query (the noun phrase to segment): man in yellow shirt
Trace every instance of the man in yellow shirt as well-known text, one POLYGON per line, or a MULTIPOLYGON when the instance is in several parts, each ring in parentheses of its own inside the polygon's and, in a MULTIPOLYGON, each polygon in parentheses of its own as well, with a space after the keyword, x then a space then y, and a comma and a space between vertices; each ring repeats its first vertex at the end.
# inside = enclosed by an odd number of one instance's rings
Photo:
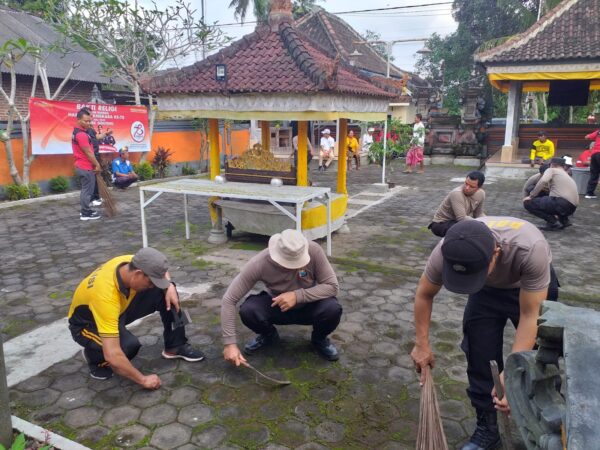
POLYGON ((161 382, 157 374, 144 375, 129 362, 137 355, 142 344, 125 326, 129 323, 158 311, 164 326, 164 350, 161 355, 167 359, 179 358, 192 362, 204 360, 204 355, 187 343, 185 329, 180 322, 182 318, 175 284, 169 279, 167 258, 158 250, 148 247, 140 250, 134 255, 126 255, 113 258, 95 270, 81 282, 74 293, 68 316, 69 326, 73 339, 84 348, 83 353, 89 367, 91 378, 105 380, 112 377, 113 371, 139 384, 147 389, 159 389, 161 382))
POLYGON ((552 141, 548 140, 544 131, 540 131, 538 134, 538 140, 533 142, 532 147, 530 154, 530 166, 534 168, 534 164, 541 164, 545 162, 550 160, 554 155, 555 151, 554 143, 552 141))
POLYGON ((356 170, 359 170, 360 164, 359 143, 352 130, 349 130, 346 139, 346 145, 348 152, 348 170, 351 170, 352 160, 354 158, 356 165, 356 170))

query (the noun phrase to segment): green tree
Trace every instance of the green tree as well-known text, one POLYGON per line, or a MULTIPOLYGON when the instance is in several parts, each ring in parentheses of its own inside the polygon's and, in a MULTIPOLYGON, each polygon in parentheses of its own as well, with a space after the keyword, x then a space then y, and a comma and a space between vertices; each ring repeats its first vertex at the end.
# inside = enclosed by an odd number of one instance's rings
POLYGON ((65 37, 78 43, 101 59, 106 76, 117 78, 125 82, 135 94, 136 104, 140 105, 141 81, 164 67, 178 63, 180 59, 200 50, 205 46, 211 49, 221 44, 227 39, 215 24, 209 25, 194 18, 195 10, 183 0, 177 0, 163 9, 142 7, 135 2, 131 3, 118 0, 48 0, 44 12, 46 16, 65 37))
MULTIPOLYGON (((181 59, 196 52, 215 48, 230 40, 215 24, 210 25, 195 18, 196 11, 183 0, 176 0, 160 10, 156 4, 149 8, 142 7, 136 2, 131 3, 118 0, 48 0, 44 6, 44 15, 65 38, 76 42, 99 58, 102 62, 103 70, 106 76, 122 80, 134 92, 136 105, 141 105, 142 83, 160 70, 180 63, 181 59)), ((155 112, 152 107, 153 99, 149 94, 149 131, 152 136, 155 112)))
MULTIPOLYGON (((524 31, 536 21, 539 1, 535 0, 455 0, 453 4, 453 16, 458 24, 457 31, 443 38, 434 33, 426 45, 432 50, 432 54, 420 56, 416 65, 417 70, 434 83, 443 83, 444 103, 451 113, 457 114, 460 110, 459 97, 459 90, 469 78, 473 65, 473 54, 483 46, 497 44, 499 38, 504 38, 524 31)), ((491 104, 492 98, 491 86, 486 82, 486 97, 491 104)), ((551 0, 553 5, 560 0, 551 0)))
POLYGON ((244 22, 249 8, 251 3, 252 3, 254 15, 259 22, 265 22, 267 21, 270 8, 270 0, 253 0, 252 2, 249 0, 232 0, 229 5, 230 8, 234 8, 234 17, 239 20, 243 23, 244 22))
POLYGON ((292 7, 292 11, 294 19, 298 19, 311 12, 311 11, 318 1, 325 1, 323 0, 298 0, 293 2, 292 7))
POLYGON ((17 75, 15 66, 17 62, 29 58, 34 60, 34 74, 32 78, 30 97, 35 97, 38 80, 42 85, 45 98, 52 100, 56 99, 70 78, 76 65, 72 63, 70 68, 57 88, 52 94, 45 66, 45 60, 48 56, 41 47, 36 46, 21 38, 19 39, 6 41, 0 45, 0 66, 9 71, 10 86, 5 89, 0 76, 0 98, 6 101, 8 106, 6 131, 0 133, 0 142, 4 145, 10 174, 15 184, 20 185, 29 185, 30 167, 36 156, 30 153, 29 142, 30 135, 29 130, 30 113, 28 109, 20 110, 17 106, 16 100, 17 92, 17 75), (23 161, 23 171, 20 175, 14 160, 11 136, 14 129, 16 120, 20 123, 23 143, 22 157, 23 161))
MULTIPOLYGON (((382 42, 378 43, 370 44, 375 52, 377 53, 385 59, 387 59, 387 47, 385 43, 382 42)), ((361 35, 365 41, 381 41, 381 34, 368 29, 361 35)), ((393 55, 390 55, 390 61, 394 61, 393 55)))

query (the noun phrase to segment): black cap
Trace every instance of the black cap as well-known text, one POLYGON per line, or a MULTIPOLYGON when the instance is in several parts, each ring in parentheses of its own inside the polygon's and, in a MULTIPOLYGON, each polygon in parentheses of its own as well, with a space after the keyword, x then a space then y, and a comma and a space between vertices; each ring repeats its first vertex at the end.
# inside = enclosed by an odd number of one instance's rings
POLYGON ((537 134, 537 136, 546 136, 546 132, 544 131, 539 131, 537 134))
POLYGON ((565 166, 565 160, 561 157, 553 157, 552 159, 551 157, 550 163, 553 164, 563 166, 565 166))
POLYGON ((444 239, 441 249, 444 260, 442 278, 444 287, 453 292, 463 294, 472 294, 482 289, 487 278, 489 265, 492 259, 496 245, 495 239, 490 229, 481 221, 466 219, 456 224, 449 229, 444 239))

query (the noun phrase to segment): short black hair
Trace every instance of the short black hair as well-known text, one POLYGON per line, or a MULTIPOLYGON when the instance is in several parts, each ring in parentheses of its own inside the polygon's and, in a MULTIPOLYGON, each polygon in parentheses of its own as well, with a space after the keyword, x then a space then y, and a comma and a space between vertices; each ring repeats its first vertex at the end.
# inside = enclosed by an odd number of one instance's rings
POLYGON ((76 116, 78 120, 82 118, 85 115, 91 115, 91 114, 88 108, 84 107, 78 111, 76 116))
POLYGON ((414 116, 417 117, 421 120, 422 120, 422 114, 420 113, 418 113, 414 116))
POLYGON ((467 178, 468 178, 472 180, 477 180, 478 184, 478 187, 480 187, 484 184, 485 180, 485 176, 483 172, 479 171, 472 171, 467 174, 467 178))

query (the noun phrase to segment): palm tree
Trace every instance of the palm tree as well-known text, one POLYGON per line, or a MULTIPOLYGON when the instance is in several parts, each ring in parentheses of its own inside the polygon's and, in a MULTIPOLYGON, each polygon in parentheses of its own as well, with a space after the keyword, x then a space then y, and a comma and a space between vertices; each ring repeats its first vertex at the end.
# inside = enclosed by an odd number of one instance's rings
MULTIPOLYGON (((270 8, 270 0, 253 0, 253 11, 255 16, 259 22, 265 22, 267 21, 270 8)), ((242 23, 244 22, 248 9, 250 5, 250 0, 231 0, 229 7, 234 9, 234 16, 236 19, 240 19, 242 23)))
MULTIPOLYGON (((271 1, 269 0, 253 0, 253 11, 255 16, 259 22, 266 22, 269 14, 271 1)), ((306 14, 310 11, 317 1, 323 1, 321 0, 294 0, 292 3, 292 9, 295 20, 306 14)), ((229 7, 231 8, 235 8, 234 13, 235 18, 240 19, 242 23, 244 22, 250 2, 250 0, 231 0, 229 7)))

